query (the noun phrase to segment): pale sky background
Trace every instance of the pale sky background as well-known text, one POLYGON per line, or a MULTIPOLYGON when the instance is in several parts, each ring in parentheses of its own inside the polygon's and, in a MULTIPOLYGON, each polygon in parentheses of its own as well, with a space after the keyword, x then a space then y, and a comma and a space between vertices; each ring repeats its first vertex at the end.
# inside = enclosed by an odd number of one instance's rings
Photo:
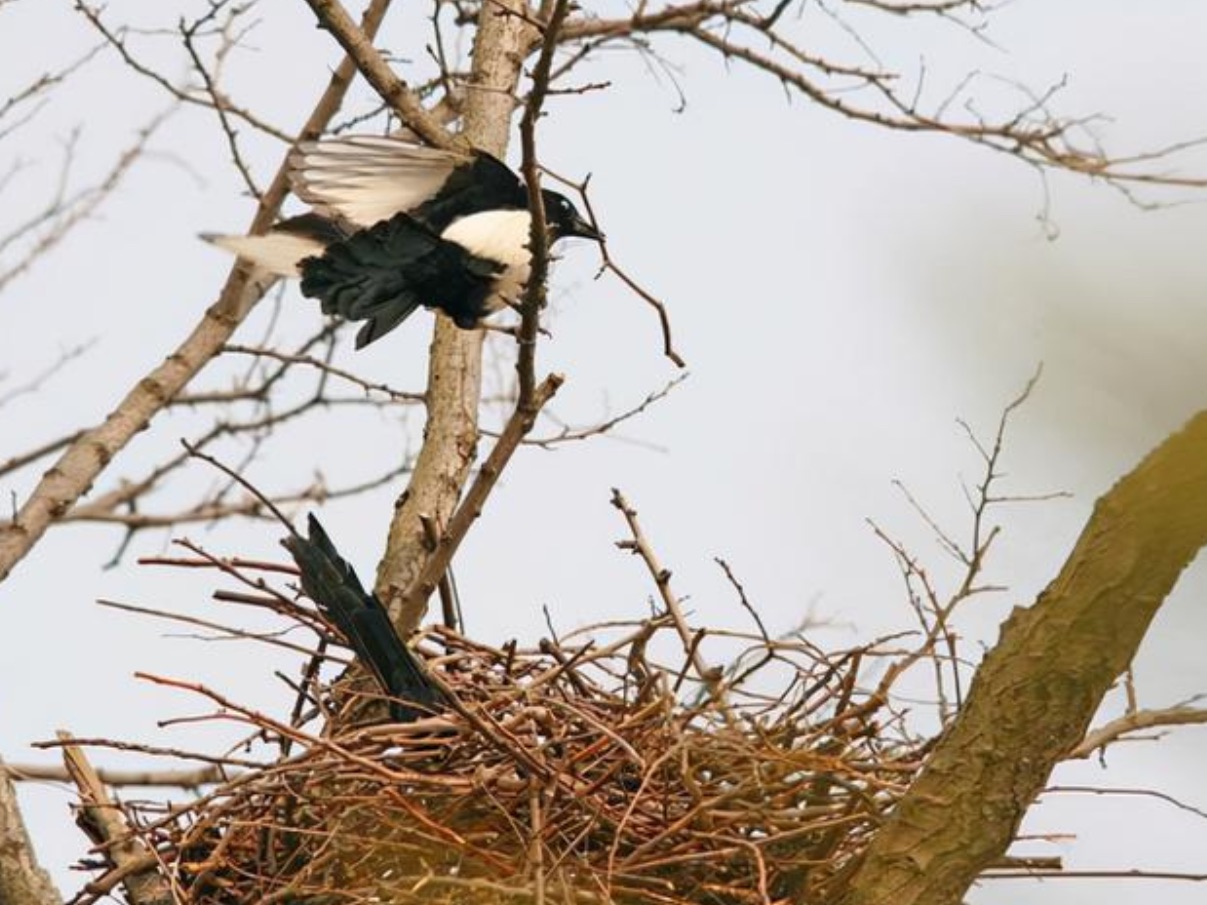
MULTIPOLYGON (((638 562, 612 547, 625 527, 608 503, 609 487, 623 488, 700 624, 746 626, 713 556, 730 561, 772 631, 787 631, 809 612, 834 624, 816 637, 838 647, 912 624, 891 555, 871 536, 868 517, 909 541, 942 578, 948 565, 890 483, 899 478, 955 533, 965 517, 959 481, 979 475, 977 458, 955 422, 964 417, 984 436, 1041 361, 1045 375, 1008 439, 1005 489, 1022 494, 1066 489, 1072 498, 1010 509, 989 575, 1012 590, 965 610, 961 630, 989 644, 1009 607, 1028 603, 1061 564, 1097 496, 1179 423, 1207 404, 1207 265, 1203 195, 1177 194, 1178 206, 1145 213, 1108 188, 1062 175, 1049 179, 1051 223, 1040 223, 1045 185, 1019 162, 950 139, 892 134, 841 120, 785 93, 772 81, 665 37, 659 46, 678 67, 687 109, 633 57, 611 53, 582 77, 612 80, 610 91, 552 100, 540 134, 541 160, 566 175, 593 173, 592 198, 621 264, 667 302, 692 376, 666 400, 611 437, 549 451, 522 449, 456 561, 470 632, 490 642, 540 637, 546 605, 559 629, 644 614, 653 589, 638 562)), ((51 256, 0 295, 0 394, 34 375, 67 348, 95 340, 92 350, 44 388, 0 411, 0 459, 101 417, 190 330, 226 275, 230 260, 195 239, 197 232, 242 230, 252 214, 210 112, 190 109, 172 117, 118 194, 51 256)), ((58 729, 186 747, 203 737, 195 726, 158 730, 155 721, 206 708, 133 679, 136 669, 201 681, 254 706, 279 707, 284 693, 271 671, 297 665, 244 644, 183 639, 173 626, 96 607, 100 597, 246 623, 208 600, 218 578, 134 565, 135 558, 165 550, 170 534, 140 534, 119 569, 102 570, 120 538, 112 528, 55 528, 0 589, 0 755, 15 763, 53 760, 28 746, 58 729)), ((1063 114, 1107 113, 1094 132, 1119 154, 1207 135, 1206 7, 1183 0, 1014 2, 993 15, 989 45, 944 24, 855 19, 884 62, 912 75, 923 58, 935 97, 973 68, 1042 88, 1069 77, 1054 106, 1063 114)), ((589 243, 565 244, 552 284, 554 311, 539 362, 568 376, 555 411, 580 424, 631 406, 671 377, 653 314, 612 279, 591 280, 598 258, 589 243)), ((59 143, 81 126, 76 185, 93 182, 167 99, 107 53, 93 61, 26 127, 0 142, 0 173, 19 157, 32 165, 0 194, 0 234, 33 211, 53 187, 59 143)), ((1026 851, 1063 856, 1067 868, 1207 871, 1207 822, 1156 800, 1049 795, 1033 811, 1025 830, 1067 835, 1026 851)), ((262 4, 262 24, 229 63, 228 88, 284 129, 300 125, 339 54, 300 3, 262 4)), ((390 461, 419 436, 419 422, 331 413, 290 434, 246 472, 254 483, 288 483, 322 469, 335 483, 390 461)), ((1136 663, 1142 705, 1166 707, 1206 689, 1202 568, 1193 569, 1161 613, 1136 663)), ((1160 790, 1207 809, 1203 729, 1179 729, 1161 742, 1117 745, 1101 765, 1062 766, 1053 782, 1160 790)), ((66 1, 18 0, 0 11, 0 99, 96 42, 66 1)), ((976 904, 1202 902, 1198 884, 1067 880, 990 882, 969 896, 976 904)), ((50 784, 21 790, 42 859, 69 894, 82 880, 67 867, 85 848, 68 815, 69 792, 50 784)), ((348 329, 337 362, 371 379, 419 388, 431 318, 421 313, 385 341, 354 355, 348 329)), ((371 579, 397 488, 320 511, 339 547, 371 579)), ((177 411, 158 420, 101 479, 100 490, 144 467, 205 421, 177 411)), ((247 523, 181 530, 217 553, 280 558, 277 526, 247 523)), ((423 56, 419 5, 395 18, 381 41, 405 59, 423 56)), ((172 26, 184 4, 113 1, 109 20, 172 26)), ((316 326, 317 310, 291 292, 276 339, 285 349, 316 326)), ((809 4, 820 48, 860 61, 859 51, 809 4)), ((266 183, 283 149, 244 129, 257 178, 266 183)), ((184 74, 181 54, 165 39, 141 44, 171 74, 184 74)), ((3 498, 25 498, 37 469, 0 480, 3 498)), ((254 342, 267 324, 268 304, 236 336, 254 342)), ((183 486, 149 504, 162 509, 189 497, 183 486)), ((97 753, 100 764, 146 763, 97 753)), ((1183 169, 1207 176, 1202 154, 1183 169)), ((214 480, 197 464, 195 487, 214 480)))

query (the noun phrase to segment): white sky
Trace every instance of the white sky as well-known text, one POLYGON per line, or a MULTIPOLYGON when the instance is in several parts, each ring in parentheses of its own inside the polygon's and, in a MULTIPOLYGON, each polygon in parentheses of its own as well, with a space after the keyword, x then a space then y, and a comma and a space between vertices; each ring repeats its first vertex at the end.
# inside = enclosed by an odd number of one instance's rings
MULTIPOLYGON (((1041 361, 1045 375, 1008 441, 1006 488, 1018 493, 1069 490, 1073 499, 1010 509, 991 575, 1012 590, 965 613, 963 631, 989 642, 1008 607, 1027 603, 1060 565, 1097 495, 1207 399, 1204 210, 1197 196, 1159 212, 1142 212, 1109 189, 1065 176, 1049 181, 1055 242, 1037 220, 1045 193, 1035 173, 1016 162, 948 139, 887 134, 785 98, 778 85, 669 39, 661 47, 679 66, 687 109, 634 58, 611 54, 583 77, 612 80, 610 91, 553 100, 541 134, 542 160, 561 173, 593 176, 592 197, 619 261, 670 305, 677 342, 692 375, 670 398, 612 437, 547 452, 522 450, 456 561, 471 632, 489 641, 538 638, 547 604, 559 629, 643 614, 652 588, 637 562, 613 549, 624 527, 607 502, 611 486, 624 489, 701 624, 744 624, 712 556, 728 558, 773 631, 786 631, 811 610, 836 624, 818 637, 839 646, 911 624, 893 561, 865 524, 870 517, 906 539, 944 575, 942 555, 890 485, 898 477, 947 525, 963 524, 959 480, 977 476, 977 460, 954 421, 961 416, 984 434, 1041 361)), ((0 391, 33 375, 67 348, 96 339, 92 352, 40 392, 0 411, 0 459, 101 416, 191 328, 225 276, 230 261, 194 239, 199 231, 242 229, 253 211, 206 112, 178 112, 119 194, 44 263, 0 295, 0 391)), ((115 531, 91 526, 55 529, 0 589, 0 754, 17 763, 51 758, 27 747, 58 729, 188 746, 196 729, 157 730, 155 720, 200 710, 198 703, 133 680, 136 669, 199 680, 256 705, 282 699, 271 669, 295 667, 242 645, 181 639, 162 624, 97 608, 100 597, 224 618, 208 598, 216 579, 133 566, 135 557, 164 550, 167 536, 141 534, 120 569, 101 570, 120 539, 115 531)), ((870 21, 868 39, 887 62, 914 73, 923 57, 936 96, 972 68, 1042 88, 1068 75, 1060 112, 1111 114, 1095 132, 1123 154, 1207 133, 1207 73, 1201 58, 1207 8, 1175 0, 1138 4, 1084 0, 1056 5, 1017 1, 994 16, 993 48, 951 28, 870 21)), ((588 243, 567 244, 552 284, 555 312, 540 364, 569 376, 555 410, 577 424, 626 408, 670 378, 652 313, 612 280, 591 281, 597 257, 588 243)), ((18 155, 35 164, 0 196, 0 230, 34 208, 52 186, 58 142, 81 124, 80 185, 99 174, 166 99, 107 55, 93 62, 35 122, 0 143, 0 171, 18 155)), ((1048 796, 1027 828, 1077 836, 1031 850, 1063 856, 1069 869, 1134 868, 1204 871, 1205 822, 1155 801, 1048 796)), ((238 98, 288 129, 301 122, 338 55, 299 4, 271 4, 249 51, 230 60, 230 83, 238 98)), ((391 419, 339 421, 337 414, 296 432, 247 472, 252 481, 303 480, 317 469, 348 478, 397 456, 405 435, 391 419)), ((1201 653, 1203 570, 1194 569, 1158 618, 1136 667, 1143 705, 1167 706, 1207 688, 1201 653)), ((1207 808, 1202 730, 1181 729, 1162 742, 1117 746, 1100 766, 1062 767, 1056 782, 1156 788, 1207 808)), ((0 10, 0 99, 95 41, 67 5, 25 1, 0 10)), ((977 903, 1201 902, 1194 884, 1056 880, 1041 885, 1011 880, 973 892, 977 903)), ((339 362, 370 379, 418 388, 431 318, 422 313, 386 340, 354 356, 349 329, 339 362)), ((65 868, 83 849, 62 788, 23 790, 42 858, 68 891, 80 881, 65 868)), ((379 553, 393 496, 379 494, 321 510, 338 544, 369 579, 379 553)), ((203 421, 178 412, 158 421, 100 481, 131 476, 203 421)), ((277 528, 256 524, 183 531, 217 552, 279 557, 277 528)), ((290 294, 282 310, 284 346, 316 324, 314 305, 290 294)), ((403 18, 385 36, 400 57, 420 58, 418 22, 403 18)), ((263 183, 281 156, 274 142, 248 134, 248 152, 263 183)), ((144 3, 110 2, 110 19, 149 23, 144 3)), ((3 496, 25 497, 37 470, 0 481, 3 496)), ((834 30, 818 26, 821 45, 855 55, 834 30)), ((268 305, 236 338, 253 342, 265 325, 268 305)), ((184 71, 178 54, 159 57, 172 73, 184 71)))

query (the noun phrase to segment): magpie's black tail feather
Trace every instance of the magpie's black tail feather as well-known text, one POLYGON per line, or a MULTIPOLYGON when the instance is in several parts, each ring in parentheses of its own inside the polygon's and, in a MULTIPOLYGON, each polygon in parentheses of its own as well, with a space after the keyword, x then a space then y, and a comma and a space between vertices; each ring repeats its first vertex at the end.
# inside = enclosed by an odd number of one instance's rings
POLYGON ((339 554, 318 520, 312 514, 308 519, 309 539, 294 534, 283 541, 299 568, 303 590, 345 638, 358 657, 372 672, 385 693, 391 697, 391 717, 400 722, 412 721, 427 711, 437 709, 444 698, 416 656, 398 637, 383 606, 376 596, 366 592, 352 568, 339 554))

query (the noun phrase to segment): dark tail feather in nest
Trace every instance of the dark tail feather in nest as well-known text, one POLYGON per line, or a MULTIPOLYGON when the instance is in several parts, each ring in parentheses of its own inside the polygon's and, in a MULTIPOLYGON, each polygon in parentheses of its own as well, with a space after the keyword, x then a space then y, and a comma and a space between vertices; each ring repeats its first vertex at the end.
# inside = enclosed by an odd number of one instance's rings
POLYGON ((391 717, 400 722, 411 722, 429 711, 438 709, 444 698, 416 656, 400 639, 392 626, 385 608, 376 596, 366 592, 350 565, 340 556, 320 523, 312 514, 308 519, 309 540, 296 534, 281 541, 300 568, 302 588, 326 617, 341 633, 357 656, 372 672, 383 690, 390 698, 391 717))

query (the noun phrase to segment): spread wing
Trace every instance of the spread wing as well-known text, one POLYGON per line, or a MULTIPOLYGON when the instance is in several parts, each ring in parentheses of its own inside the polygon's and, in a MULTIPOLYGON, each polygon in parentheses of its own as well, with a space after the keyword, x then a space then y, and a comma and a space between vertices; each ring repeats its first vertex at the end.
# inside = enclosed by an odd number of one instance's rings
POLYGON ((483 210, 524 205, 526 198, 522 182, 504 163, 483 152, 462 153, 427 147, 396 138, 373 136, 351 136, 299 144, 289 159, 291 184, 297 196, 322 213, 364 229, 400 213, 409 213, 439 233, 457 217, 483 210))

